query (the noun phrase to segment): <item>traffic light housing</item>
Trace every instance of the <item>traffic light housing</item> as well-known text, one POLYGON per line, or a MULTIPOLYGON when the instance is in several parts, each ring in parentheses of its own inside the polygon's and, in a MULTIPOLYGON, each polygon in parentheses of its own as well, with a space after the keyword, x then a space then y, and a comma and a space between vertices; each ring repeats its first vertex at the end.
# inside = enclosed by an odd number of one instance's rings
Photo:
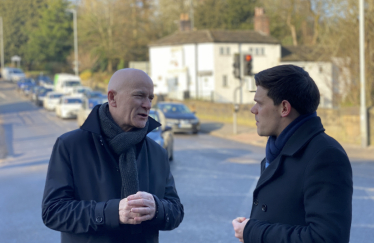
POLYGON ((234 54, 233 67, 233 73, 234 77, 239 79, 240 77, 240 55, 238 54, 234 54))
POLYGON ((248 54, 244 54, 246 55, 243 55, 243 76, 251 76, 252 74, 252 59, 253 61, 252 55, 248 54))

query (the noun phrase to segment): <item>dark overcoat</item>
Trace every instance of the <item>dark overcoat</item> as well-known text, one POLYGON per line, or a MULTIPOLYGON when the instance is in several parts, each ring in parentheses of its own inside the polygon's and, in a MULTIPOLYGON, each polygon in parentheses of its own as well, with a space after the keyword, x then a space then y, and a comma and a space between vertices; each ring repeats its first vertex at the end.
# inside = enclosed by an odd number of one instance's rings
POLYGON ((325 133, 319 116, 311 119, 298 128, 286 143, 278 157, 265 169, 265 159, 261 163, 261 175, 253 194, 253 204, 250 219, 246 225, 243 234, 245 243, 290 243, 313 242, 344 243, 349 242, 352 213, 352 197, 353 189, 351 165, 346 153, 339 143, 325 133))
MULTIPOLYGON (((118 163, 103 137, 99 123, 98 106, 96 106, 80 129, 69 132, 59 137, 54 145, 49 164, 42 204, 42 218, 45 225, 50 228, 61 232, 61 242, 66 243, 98 242, 102 243, 123 242, 131 242, 131 225, 119 225, 119 203, 121 199, 121 178, 118 163)), ((158 242, 159 230, 171 230, 179 226, 184 216, 184 211, 176 190, 174 180, 170 170, 167 153, 161 146, 147 136, 137 147, 139 151, 137 159, 139 185, 140 191, 144 191, 152 194, 158 206, 157 214, 153 220, 143 222, 140 227, 146 243, 158 242)), ((148 133, 161 124, 149 117, 148 133)))

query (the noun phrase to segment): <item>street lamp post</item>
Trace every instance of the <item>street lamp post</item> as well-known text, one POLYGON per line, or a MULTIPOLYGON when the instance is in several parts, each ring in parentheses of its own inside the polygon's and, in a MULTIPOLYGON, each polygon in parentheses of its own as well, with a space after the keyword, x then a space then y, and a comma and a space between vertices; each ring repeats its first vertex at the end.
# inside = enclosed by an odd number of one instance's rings
POLYGON ((3 39, 3 20, 1 16, 0 18, 0 43, 1 59, 1 67, 2 71, 4 67, 4 54, 3 39))
POLYGON ((365 36, 364 29, 364 25, 365 21, 364 16, 364 0, 360 0, 359 3, 359 29, 360 63, 360 117, 360 123, 361 139, 361 143, 362 147, 367 147, 368 145, 368 129, 367 116, 365 86, 365 65, 364 42, 365 36))
POLYGON ((78 61, 78 44, 77 27, 77 13, 75 9, 69 9, 66 11, 73 13, 73 17, 74 33, 74 54, 75 58, 74 65, 75 63, 74 67, 75 75, 79 76, 78 61))

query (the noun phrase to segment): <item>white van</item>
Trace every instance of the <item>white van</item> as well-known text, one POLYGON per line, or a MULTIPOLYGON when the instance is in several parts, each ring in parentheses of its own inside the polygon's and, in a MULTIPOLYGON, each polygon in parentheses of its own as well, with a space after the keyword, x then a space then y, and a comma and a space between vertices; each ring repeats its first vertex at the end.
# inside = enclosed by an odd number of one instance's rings
POLYGON ((1 75, 3 80, 12 82, 16 82, 23 78, 25 78, 25 74, 24 73, 21 69, 17 68, 14 68, 6 67, 2 69, 2 75, 1 75))
POLYGON ((79 77, 79 76, 74 75, 70 74, 60 73, 61 74, 56 74, 54 80, 54 91, 59 92, 66 94, 71 94, 74 90, 75 87, 80 86, 81 86, 81 81, 79 77))

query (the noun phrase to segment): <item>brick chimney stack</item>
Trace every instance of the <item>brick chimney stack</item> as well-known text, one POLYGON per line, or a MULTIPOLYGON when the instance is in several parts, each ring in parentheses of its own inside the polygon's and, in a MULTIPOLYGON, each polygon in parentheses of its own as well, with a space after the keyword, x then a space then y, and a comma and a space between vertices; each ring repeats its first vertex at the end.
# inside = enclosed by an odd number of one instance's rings
POLYGON ((189 14, 183 14, 183 12, 180 16, 180 20, 179 29, 181 31, 190 31, 191 29, 191 20, 189 18, 189 14))
POLYGON ((264 10, 263 8, 255 7, 254 26, 254 30, 266 35, 270 35, 269 24, 269 18, 264 14, 264 10))

